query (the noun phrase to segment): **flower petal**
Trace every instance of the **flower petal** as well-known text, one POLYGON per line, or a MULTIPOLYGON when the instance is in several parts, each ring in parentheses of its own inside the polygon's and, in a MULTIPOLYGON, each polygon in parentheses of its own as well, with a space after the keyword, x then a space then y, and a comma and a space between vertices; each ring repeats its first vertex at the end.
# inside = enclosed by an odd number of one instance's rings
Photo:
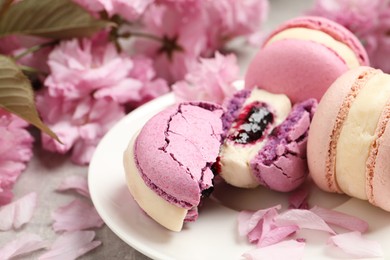
POLYGON ((377 242, 364 239, 359 231, 352 232, 335 235, 329 238, 328 243, 340 248, 347 254, 356 258, 380 257, 383 257, 383 251, 381 245, 377 242))
POLYGON ((265 209, 262 209, 255 212, 249 211, 241 211, 238 216, 238 227, 240 236, 245 236, 249 234, 258 224, 266 213, 271 210, 280 209, 282 205, 279 205, 265 209))
POLYGON ((290 209, 275 217, 275 224, 279 226, 284 225, 296 225, 301 228, 317 230, 325 231, 335 235, 335 231, 330 228, 321 217, 312 212, 308 210, 302 209, 290 209))
POLYGON ((305 243, 303 242, 299 242, 295 240, 287 240, 270 246, 258 248, 250 251, 243 254, 243 258, 251 260, 266 259, 291 260, 295 260, 302 259, 304 251, 305 243))
POLYGON ((62 191, 73 190, 81 195, 86 197, 88 198, 90 197, 87 180, 85 177, 81 176, 69 176, 63 180, 57 188, 57 191, 62 191))
POLYGON ((302 185, 302 186, 294 191, 290 194, 288 199, 289 203, 289 208, 292 209, 308 209, 308 204, 307 199, 309 195, 309 190, 308 186, 304 185, 302 185))
POLYGON ((3 246, 0 250, 0 259, 8 259, 39 250, 48 247, 48 243, 47 241, 43 241, 42 238, 35 234, 23 234, 22 236, 9 242, 3 246))
POLYGON ((95 231, 77 231, 75 232, 67 232, 58 237, 51 246, 50 250, 39 257, 39 260, 58 259, 62 259, 66 260, 75 259, 81 256, 100 245, 102 241, 92 241, 95 237, 95 231))
POLYGON ((82 230, 97 227, 101 227, 104 223, 98 214, 95 208, 88 203, 80 200, 76 199, 68 204, 64 206, 59 208, 52 213, 52 218, 54 219, 53 228, 56 232, 63 231, 71 231, 82 230))
POLYGON ((258 242, 258 245, 262 243, 263 236, 264 237, 266 237, 271 230, 274 219, 278 214, 277 209, 275 208, 270 208, 262 217, 258 222, 256 226, 248 233, 248 238, 251 243, 256 242, 258 242))
POLYGON ((34 210, 36 206, 37 195, 34 191, 17 200, 0 208, 0 231, 6 231, 12 228, 17 229, 26 223, 30 221, 33 215, 34 210))
POLYGON ((322 218, 325 222, 329 224, 333 224, 347 229, 353 231, 358 231, 362 233, 366 232, 367 231, 369 226, 367 222, 357 217, 333 210, 319 207, 318 206, 315 206, 309 210, 313 212, 322 218))
POLYGON ((285 238, 299 230, 299 227, 296 225, 289 225, 287 226, 275 226, 270 229, 269 232, 265 233, 263 237, 258 241, 257 245, 258 247, 262 247, 272 245, 280 242, 284 240, 285 238))

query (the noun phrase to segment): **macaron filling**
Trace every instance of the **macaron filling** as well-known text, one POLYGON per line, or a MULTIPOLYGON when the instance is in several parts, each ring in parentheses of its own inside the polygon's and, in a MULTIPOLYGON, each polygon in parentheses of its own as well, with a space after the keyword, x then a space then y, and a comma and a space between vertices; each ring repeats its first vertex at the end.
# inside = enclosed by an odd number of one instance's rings
POLYGON ((339 56, 343 59, 349 68, 353 68, 360 65, 359 59, 351 48, 347 45, 342 42, 338 41, 330 35, 324 32, 318 30, 306 28, 288 28, 272 36, 266 43, 264 47, 266 47, 274 42, 286 39, 294 39, 308 41, 312 41, 323 45, 332 50, 339 56))
POLYGON ((383 111, 377 127, 375 135, 377 136, 376 140, 371 144, 369 156, 366 165, 366 175, 367 179, 366 184, 366 191, 369 202, 390 212, 390 202, 388 199, 390 195, 390 191, 388 187, 390 183, 390 177, 388 173, 390 172, 390 165, 388 162, 388 154, 390 154, 389 136, 390 130, 388 126, 390 119, 390 103, 389 101, 383 111))
POLYGON ((337 145, 336 158, 336 177, 339 187, 348 195, 362 199, 367 200, 366 185, 366 163, 370 150, 371 144, 377 139, 376 131, 379 119, 390 97, 390 75, 384 74, 377 74, 369 79, 364 86, 359 92, 352 104, 350 108, 341 130, 337 145))
POLYGON ((269 136, 264 146, 250 163, 254 175, 262 185, 271 189, 283 192, 287 192, 293 190, 303 183, 307 174, 306 152, 306 148, 309 126, 318 102, 314 99, 310 99, 294 105, 290 113, 284 122, 275 128, 269 136))
MULTIPOLYGON (((264 145, 265 141, 264 137, 268 135, 276 125, 280 124, 287 116, 291 108, 291 104, 288 98, 284 95, 277 95, 255 88, 246 99, 243 103, 235 120, 231 124, 224 143, 221 148, 219 166, 221 175, 229 184, 239 187, 244 187, 249 188, 259 186, 258 182, 252 173, 249 164, 252 159, 264 145)), ((240 95, 238 100, 243 101, 240 95)), ((230 123, 230 119, 224 121, 230 123)), ((245 94, 248 90, 243 90, 245 94)), ((233 98, 233 103, 237 101, 233 98)), ((226 113, 229 118, 231 117, 226 113)))
POLYGON ((331 133, 331 139, 329 145, 329 149, 327 153, 325 165, 325 176, 326 182, 328 186, 329 191, 337 192, 342 193, 343 191, 339 186, 337 182, 336 173, 336 155, 338 144, 339 137, 342 130, 342 127, 348 115, 349 110, 360 91, 365 85, 369 78, 378 73, 374 69, 370 69, 361 74, 355 81, 350 90, 349 93, 344 100, 337 115, 335 124, 331 133))

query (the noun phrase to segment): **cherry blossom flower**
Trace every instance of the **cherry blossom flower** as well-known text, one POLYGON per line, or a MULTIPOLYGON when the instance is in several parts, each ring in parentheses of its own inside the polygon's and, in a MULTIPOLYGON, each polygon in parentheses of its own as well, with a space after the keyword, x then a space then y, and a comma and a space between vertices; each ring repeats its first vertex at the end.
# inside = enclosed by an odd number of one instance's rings
POLYGON ((46 62, 49 54, 52 48, 50 43, 48 39, 30 36, 20 35, 11 35, 4 37, 0 38, 0 54, 7 55, 16 57, 28 49, 34 46, 42 45, 46 44, 48 45, 41 48, 41 49, 35 52, 29 53, 17 60, 18 63, 33 68, 42 72, 47 73, 49 69, 46 62))
POLYGON ((206 59, 202 59, 193 65, 189 73, 185 76, 185 80, 175 83, 172 87, 176 95, 179 100, 201 100, 210 101, 222 104, 225 98, 230 97, 236 90, 232 83, 237 80, 239 76, 239 69, 236 57, 233 53, 225 56, 217 52, 214 58, 206 59))
POLYGON ((130 1, 126 0, 72 0, 77 3, 83 7, 87 10, 93 13, 97 13, 101 11, 106 11, 109 16, 118 15, 129 21, 133 21, 139 18, 139 17, 145 10, 154 0, 134 0, 130 1))
POLYGON ((169 1, 165 0, 149 6, 142 18, 143 32, 153 36, 154 41, 149 39, 137 40, 135 45, 138 52, 140 52, 154 59, 156 69, 160 76, 172 83, 178 80, 182 80, 190 69, 193 63, 200 57, 210 57, 215 51, 220 49, 230 40, 235 37, 250 34, 256 31, 264 19, 268 10, 268 1, 264 0, 250 0, 240 1, 234 0, 212 1, 169 1))
POLYGON ((312 15, 322 16, 335 21, 346 27, 351 31, 361 40, 367 51, 370 59, 371 66, 382 69, 386 72, 390 72, 390 60, 385 58, 390 54, 390 38, 389 34, 390 30, 390 2, 386 0, 316 0, 314 6, 306 13, 312 15))
POLYGON ((99 141, 110 128, 120 119, 125 115, 123 107, 109 99, 101 99, 97 100, 88 96, 84 98, 72 100, 68 100, 63 97, 51 97, 47 90, 37 96, 37 106, 45 123, 58 135, 63 144, 59 143, 45 134, 42 134, 42 142, 43 148, 50 151, 64 154, 72 150, 71 160, 78 164, 88 164, 95 149, 99 141))
POLYGON ((46 78, 45 83, 52 97, 63 96, 69 99, 75 99, 87 96, 94 90, 97 96, 100 89, 111 88, 114 97, 118 92, 126 90, 133 94, 141 87, 138 83, 131 79, 128 75, 133 66, 133 63, 130 58, 123 55, 119 55, 113 43, 108 43, 105 33, 101 33, 91 39, 85 38, 81 40, 74 39, 67 41, 63 41, 50 53, 48 62, 51 74, 46 78))
POLYGON ((249 35, 258 32, 261 25, 266 19, 269 11, 269 4, 267 0, 243 0, 239 1, 235 0, 226 0, 224 1, 205 1, 205 4, 208 11, 207 20, 207 24, 211 24, 214 26, 207 26, 207 31, 208 47, 210 51, 213 51, 221 48, 226 42, 228 40, 238 36, 249 35))
POLYGON ((139 55, 133 59, 129 56, 118 52, 113 44, 108 42, 106 33, 101 33, 90 39, 62 41, 50 54, 48 62, 51 74, 46 78, 45 83, 46 88, 37 97, 37 105, 44 122, 56 132, 63 144, 59 143, 43 134, 42 141, 44 148, 50 151, 62 153, 72 152, 72 160, 79 164, 88 164, 96 146, 105 133, 125 114, 125 105, 139 105, 168 91, 169 89, 165 80, 155 78, 155 72, 152 66, 152 61, 139 55))
POLYGON ((26 167, 26 163, 32 158, 32 147, 33 139, 29 132, 25 129, 28 124, 21 119, 1 109, 0 110, 0 206, 10 202, 13 196, 12 189, 17 179, 26 167))

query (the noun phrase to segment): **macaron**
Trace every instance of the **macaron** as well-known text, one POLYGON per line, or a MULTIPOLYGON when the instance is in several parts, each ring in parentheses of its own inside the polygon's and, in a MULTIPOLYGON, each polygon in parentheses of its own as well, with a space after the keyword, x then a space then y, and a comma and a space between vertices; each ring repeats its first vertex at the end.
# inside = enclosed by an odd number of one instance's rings
POLYGON ((124 165, 128 187, 133 197, 140 207, 152 218, 166 228, 173 231, 181 231, 184 222, 195 221, 198 215, 197 208, 204 196, 208 195, 213 186, 213 180, 214 176, 211 167, 216 160, 220 149, 223 130, 221 118, 223 110, 219 105, 205 102, 185 102, 165 109, 150 119, 143 127, 137 135, 132 138, 124 154, 124 165))
POLYGON ((327 91, 319 104, 310 128, 308 142, 308 159, 309 171, 314 181, 321 189, 331 192, 345 193, 349 195, 369 202, 385 210, 390 211, 390 178, 389 174, 390 168, 389 158, 390 154, 390 129, 389 125, 390 111, 390 75, 384 73, 380 70, 362 66, 348 71, 338 78, 327 91))
POLYGON ((325 18, 310 16, 305 16, 290 20, 282 24, 269 35, 260 49, 251 62, 245 76, 245 88, 251 89, 256 86, 273 93, 281 94, 286 94, 290 99, 293 104, 310 98, 315 98, 319 101, 329 86, 342 74, 348 70, 363 65, 369 65, 368 57, 364 48, 358 39, 348 30, 342 26, 332 21, 325 18))
POLYGON ((307 132, 317 103, 314 99, 295 105, 291 110, 291 101, 284 94, 274 94, 255 88, 251 90, 243 90, 236 93, 227 104, 227 109, 222 118, 225 132, 218 163, 219 174, 226 182, 234 186, 244 188, 253 188, 261 185, 274 190, 286 192, 297 188, 304 180, 307 174, 306 151, 307 132))

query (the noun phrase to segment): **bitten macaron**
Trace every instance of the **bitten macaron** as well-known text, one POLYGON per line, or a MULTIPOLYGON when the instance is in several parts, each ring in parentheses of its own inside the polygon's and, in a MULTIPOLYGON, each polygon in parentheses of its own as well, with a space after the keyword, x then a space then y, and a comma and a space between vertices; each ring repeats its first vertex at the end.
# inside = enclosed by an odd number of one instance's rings
POLYGON ((321 189, 331 192, 345 193, 349 195, 369 202, 385 210, 390 211, 390 126, 389 122, 390 116, 390 75, 384 73, 380 70, 362 66, 348 71, 338 78, 326 92, 318 106, 311 125, 309 133, 307 151, 309 170, 314 181, 321 189))
POLYGON ((332 21, 325 18, 309 16, 305 16, 290 20, 282 24, 270 34, 250 64, 245 77, 245 87, 250 89, 256 86, 267 91, 278 94, 286 94, 290 99, 293 104, 310 98, 315 98, 319 101, 327 89, 338 77, 349 69, 364 65, 368 67, 369 63, 367 54, 364 48, 358 39, 348 30, 342 26, 332 21))
POLYGON ((181 231, 184 222, 196 221, 198 214, 197 209, 203 197, 208 195, 213 186, 214 175, 211 168, 218 155, 221 143, 221 137, 223 131, 221 117, 223 110, 219 105, 205 102, 187 102, 174 105, 165 109, 153 117, 146 123, 138 134, 132 138, 124 154, 124 165, 128 187, 134 199, 147 214, 161 225, 172 231, 181 231))

